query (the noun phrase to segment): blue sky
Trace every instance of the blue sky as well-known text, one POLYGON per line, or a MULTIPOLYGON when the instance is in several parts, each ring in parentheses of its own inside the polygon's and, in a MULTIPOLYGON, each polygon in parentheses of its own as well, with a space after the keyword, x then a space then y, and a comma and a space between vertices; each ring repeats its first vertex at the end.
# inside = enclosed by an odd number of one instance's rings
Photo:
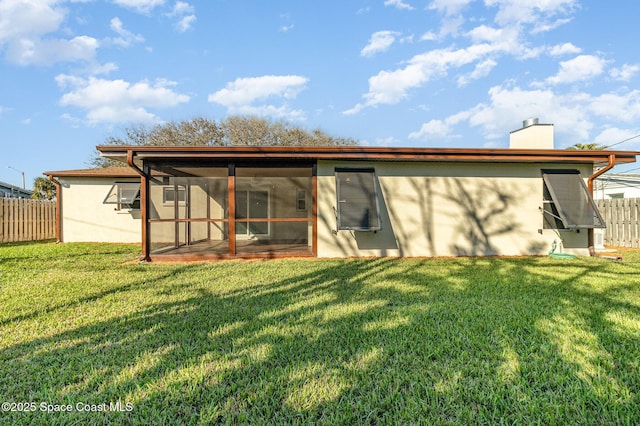
MULTIPOLYGON (((26 172, 27 186, 45 170, 85 168, 96 146, 134 124, 181 120, 203 115, 217 121, 229 115, 251 114, 289 122, 310 129, 319 128, 332 135, 355 138, 365 145, 507 148, 509 132, 520 127, 524 119, 538 117, 542 123, 554 123, 557 149, 589 141, 609 145, 640 134, 640 59, 637 46, 640 2, 633 0, 592 1, 566 0, 300 0, 276 1, 215 0, 199 1, 151 0, 0 0, 0 181, 19 184, 21 175, 10 167, 26 172)), ((614 148, 640 151, 640 137, 614 148)))

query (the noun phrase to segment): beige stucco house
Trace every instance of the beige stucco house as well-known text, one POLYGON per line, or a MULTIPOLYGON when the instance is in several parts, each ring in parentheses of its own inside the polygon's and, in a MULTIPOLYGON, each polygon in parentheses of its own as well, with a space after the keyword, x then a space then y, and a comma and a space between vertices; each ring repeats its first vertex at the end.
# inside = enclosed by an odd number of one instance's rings
POLYGON ((68 242, 108 242, 139 243, 141 236, 141 213, 139 203, 132 205, 109 203, 106 199, 112 188, 120 186, 133 185, 139 188, 140 184, 140 177, 134 170, 127 166, 104 169, 92 169, 72 170, 44 173, 51 177, 55 176, 55 181, 58 187, 58 240, 68 242))
POLYGON ((122 161, 126 168, 46 172, 59 188, 59 240, 68 241, 141 242, 142 258, 158 260, 294 256, 324 257, 383 256, 539 255, 547 253, 554 241, 566 252, 587 256, 594 229, 604 225, 590 195, 594 178, 617 164, 635 162, 637 151, 570 151, 553 149, 553 126, 533 124, 511 134, 512 147, 508 149, 383 148, 371 147, 168 147, 98 146, 103 156, 122 161))

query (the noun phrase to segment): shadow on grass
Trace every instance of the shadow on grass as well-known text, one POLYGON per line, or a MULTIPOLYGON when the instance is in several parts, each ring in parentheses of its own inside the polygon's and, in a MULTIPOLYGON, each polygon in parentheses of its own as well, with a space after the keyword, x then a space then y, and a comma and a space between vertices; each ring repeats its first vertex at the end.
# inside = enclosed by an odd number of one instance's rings
MULTIPOLYGON (((238 423, 326 423, 330 424, 427 423, 569 423, 638 423, 640 316, 638 289, 632 277, 639 272, 635 265, 617 265, 613 275, 610 264, 598 261, 560 262, 532 259, 383 260, 236 262, 214 264, 132 267, 159 271, 153 278, 92 296, 85 302, 95 320, 69 330, 30 338, 0 351, 3 375, 0 379, 0 396, 7 401, 45 401, 58 404, 132 402, 134 411, 122 413, 4 413, 4 419, 45 423, 51 419, 102 422, 159 424, 238 423), (131 292, 139 292, 150 302, 136 310, 123 309, 131 292), (103 320, 94 310, 106 299, 119 298, 103 306, 126 310, 122 315, 106 311, 103 320), (606 283, 615 276, 619 284, 606 283)), ((11 321, 35 320, 36 316, 14 317, 11 321)))

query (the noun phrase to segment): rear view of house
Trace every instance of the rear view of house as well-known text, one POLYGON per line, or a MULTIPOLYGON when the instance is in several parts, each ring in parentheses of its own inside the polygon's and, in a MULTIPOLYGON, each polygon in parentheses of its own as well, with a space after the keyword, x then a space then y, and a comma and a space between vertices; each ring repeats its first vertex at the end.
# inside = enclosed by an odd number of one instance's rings
POLYGON ((303 256, 318 257, 387 256, 537 255, 546 253, 555 240, 566 252, 587 256, 593 229, 604 225, 591 197, 590 184, 599 173, 617 164, 635 162, 636 151, 581 151, 553 150, 553 126, 531 123, 525 128, 512 133, 512 149, 377 148, 373 147, 172 147, 98 146, 103 156, 121 161, 130 167, 113 172, 66 171, 46 173, 59 184, 61 209, 59 238, 64 241, 141 241, 143 259, 199 259, 249 257, 303 256))

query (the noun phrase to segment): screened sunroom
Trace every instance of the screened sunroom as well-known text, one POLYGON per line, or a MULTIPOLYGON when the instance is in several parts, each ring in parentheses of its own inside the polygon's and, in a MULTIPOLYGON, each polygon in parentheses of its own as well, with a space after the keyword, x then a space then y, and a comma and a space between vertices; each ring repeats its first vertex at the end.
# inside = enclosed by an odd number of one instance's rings
POLYGON ((300 164, 271 166, 266 167, 259 164, 234 164, 170 163, 150 161, 145 163, 148 184, 147 191, 147 236, 150 256, 186 256, 201 257, 301 255, 313 255, 313 202, 314 198, 313 177, 313 165, 300 164))

